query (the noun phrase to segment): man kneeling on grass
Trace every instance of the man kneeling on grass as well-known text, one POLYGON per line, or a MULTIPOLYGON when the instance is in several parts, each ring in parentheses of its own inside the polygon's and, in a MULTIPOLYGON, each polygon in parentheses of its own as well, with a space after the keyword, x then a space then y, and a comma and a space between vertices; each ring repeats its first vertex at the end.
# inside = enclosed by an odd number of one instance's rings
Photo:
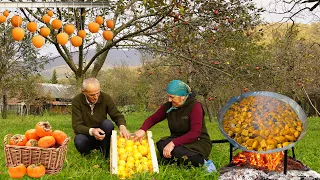
POLYGON ((107 159, 109 154, 110 144, 110 140, 112 132, 114 126, 112 122, 106 118, 108 113, 111 118, 113 122, 114 121, 119 128, 120 136, 125 137, 126 139, 130 138, 130 132, 125 128, 126 122, 124 116, 120 113, 111 97, 107 94, 100 91, 100 85, 99 81, 95 78, 88 78, 83 81, 82 88, 82 92, 73 98, 72 103, 72 126, 76 135, 74 140, 75 146, 80 153, 84 155, 88 154, 91 150, 95 149, 99 149, 107 159))

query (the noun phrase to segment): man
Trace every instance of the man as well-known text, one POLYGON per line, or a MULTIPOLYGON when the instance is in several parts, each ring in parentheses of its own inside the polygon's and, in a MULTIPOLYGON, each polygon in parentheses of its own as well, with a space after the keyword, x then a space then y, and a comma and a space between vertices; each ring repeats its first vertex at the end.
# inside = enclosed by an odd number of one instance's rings
POLYGON ((88 154, 92 150, 97 148, 102 151, 103 155, 107 158, 109 153, 111 133, 114 128, 113 123, 107 119, 107 113, 119 128, 120 135, 126 138, 130 138, 130 132, 125 128, 126 122, 124 116, 120 113, 111 97, 107 94, 100 91, 100 85, 99 81, 95 78, 88 78, 83 81, 82 88, 82 92, 73 98, 72 103, 72 126, 76 135, 74 140, 75 146, 80 153, 84 155, 88 154))

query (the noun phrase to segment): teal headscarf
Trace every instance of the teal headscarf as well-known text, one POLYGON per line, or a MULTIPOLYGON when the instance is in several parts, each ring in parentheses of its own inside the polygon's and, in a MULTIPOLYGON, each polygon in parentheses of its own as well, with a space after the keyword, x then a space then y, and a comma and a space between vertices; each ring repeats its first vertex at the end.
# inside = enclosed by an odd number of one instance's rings
MULTIPOLYGON (((187 84, 180 80, 172 80, 168 85, 168 86, 166 90, 168 94, 179 96, 189 96, 191 93, 191 89, 187 84)), ((178 108, 173 106, 169 109, 168 109, 166 113, 168 113, 175 109, 177 109, 178 108)), ((186 100, 188 98, 185 98, 185 102, 186 100)))
POLYGON ((168 94, 179 96, 186 96, 190 94, 191 93, 191 89, 190 88, 187 84, 180 80, 172 80, 168 85, 168 86, 166 90, 168 94))

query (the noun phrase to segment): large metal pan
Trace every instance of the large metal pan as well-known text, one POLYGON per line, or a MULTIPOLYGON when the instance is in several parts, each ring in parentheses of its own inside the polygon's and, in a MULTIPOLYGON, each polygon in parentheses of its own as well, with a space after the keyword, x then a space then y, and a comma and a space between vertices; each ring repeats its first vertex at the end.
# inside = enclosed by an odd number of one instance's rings
POLYGON ((262 91, 258 91, 260 92, 250 92, 239 95, 241 96, 236 96, 230 99, 222 108, 219 112, 218 114, 218 118, 219 128, 224 137, 236 148, 240 149, 244 151, 253 152, 263 154, 273 153, 283 151, 288 149, 292 147, 305 135, 307 127, 307 117, 305 113, 298 103, 286 96, 277 93, 262 91), (244 146, 243 146, 236 141, 232 138, 228 136, 228 134, 224 131, 223 126, 223 121, 225 113, 228 111, 232 104, 236 103, 234 102, 239 102, 244 98, 248 97, 249 96, 264 96, 271 97, 284 102, 284 103, 289 104, 292 109, 294 110, 297 115, 299 119, 303 124, 303 129, 300 135, 296 141, 292 143, 285 147, 268 150, 263 151, 249 150, 244 146))

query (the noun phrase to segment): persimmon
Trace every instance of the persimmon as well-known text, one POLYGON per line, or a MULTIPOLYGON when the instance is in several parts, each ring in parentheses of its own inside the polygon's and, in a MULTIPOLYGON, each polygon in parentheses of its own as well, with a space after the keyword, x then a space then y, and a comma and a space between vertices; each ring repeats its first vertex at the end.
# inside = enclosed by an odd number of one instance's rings
POLYGON ((26 170, 28 176, 34 178, 39 178, 45 175, 46 169, 42 164, 38 165, 34 164, 32 164, 28 166, 26 170))
POLYGON ((23 29, 19 27, 15 27, 12 31, 12 37, 17 41, 19 41, 23 39, 25 34, 24 30, 23 29))
POLYGON ((50 35, 50 29, 47 27, 44 27, 40 28, 40 34, 44 37, 46 37, 50 35))
POLYGON ((43 36, 39 35, 36 35, 38 36, 34 36, 32 39, 32 41, 33 45, 37 48, 40 48, 45 44, 45 40, 43 36))
POLYGON ((248 96, 231 105, 224 115, 223 124, 223 128, 225 133, 239 144, 243 146, 248 150, 263 151, 269 150, 277 148, 281 148, 294 142, 298 139, 301 133, 303 125, 295 111, 294 111, 290 105, 272 97, 264 96, 248 96))
POLYGON ((64 45, 68 42, 68 37, 69 37, 67 33, 59 33, 57 36, 57 40, 59 44, 64 45))
POLYGON ((0 23, 4 23, 6 20, 6 16, 2 15, 0 15, 0 23))
POLYGON ((103 35, 104 39, 108 40, 112 40, 114 35, 112 31, 108 30, 107 30, 103 32, 103 35))
POLYGON ((29 22, 27 25, 27 29, 31 32, 35 32, 38 28, 38 26, 36 22, 29 22))
POLYGON ((41 137, 38 142, 38 147, 48 148, 54 146, 56 142, 55 138, 52 136, 43 136, 45 137, 41 137))
POLYGON ((66 133, 62 132, 64 131, 58 130, 54 130, 56 131, 53 131, 52 135, 55 139, 57 144, 60 145, 62 145, 65 140, 67 137, 66 133))
POLYGON ((9 11, 7 10, 6 9, 3 13, 4 16, 8 17, 9 15, 9 11))
POLYGON ((21 178, 26 174, 27 170, 28 169, 24 166, 26 165, 20 164, 16 166, 12 166, 8 167, 8 172, 10 177, 13 178, 21 178))
POLYGON ((73 36, 70 40, 72 45, 76 47, 77 47, 81 46, 82 42, 82 38, 78 36, 73 36))
POLYGON ((54 15, 53 11, 49 10, 47 12, 48 16, 52 17, 54 15))
POLYGON ((15 135, 11 137, 9 141, 9 145, 11 145, 24 146, 28 140, 27 139, 25 136, 26 135, 16 134, 15 135))
POLYGON ((11 22, 14 27, 18 27, 22 25, 22 17, 17 15, 16 15, 11 18, 11 22))
POLYGON ((50 16, 46 14, 47 15, 42 16, 42 19, 43 23, 49 23, 51 18, 50 16))
POLYGON ((73 24, 66 24, 64 27, 64 32, 70 35, 74 32, 75 28, 73 24))
POLYGON ((58 19, 54 19, 51 23, 52 27, 55 29, 60 29, 62 26, 62 21, 58 19))
POLYGON ((40 138, 46 136, 51 136, 52 132, 52 128, 49 122, 39 122, 36 124, 35 131, 36 133, 40 138))
POLYGON ((30 141, 29 139, 25 145, 26 146, 33 147, 37 147, 38 145, 38 141, 35 139, 30 139, 30 141))
POLYGON ((95 22, 99 24, 100 25, 102 25, 104 21, 103 17, 99 16, 98 16, 95 18, 95 22))
POLYGON ((79 30, 77 35, 82 38, 85 38, 86 34, 86 31, 84 30, 79 30))
POLYGON ((97 33, 99 31, 100 25, 99 24, 95 22, 92 22, 88 24, 88 28, 90 32, 95 33, 97 33))
POLYGON ((107 20, 106 23, 107 27, 112 29, 113 27, 114 29, 114 21, 112 20, 107 20))
POLYGON ((36 134, 35 129, 30 129, 25 132, 25 136, 28 140, 33 139, 39 140, 40 137, 36 134))

